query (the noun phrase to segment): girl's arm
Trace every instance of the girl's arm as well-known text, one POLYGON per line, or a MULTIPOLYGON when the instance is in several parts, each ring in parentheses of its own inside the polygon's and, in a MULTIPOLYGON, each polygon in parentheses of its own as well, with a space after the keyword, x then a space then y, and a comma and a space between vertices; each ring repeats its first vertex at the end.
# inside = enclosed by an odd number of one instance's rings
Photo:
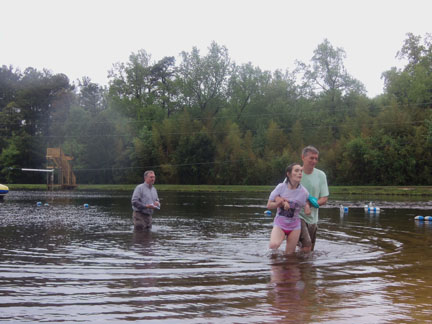
POLYGON ((279 196, 277 197, 276 197, 274 201, 268 200, 267 207, 269 209, 275 209, 279 207, 283 206, 285 200, 279 196))
MULTIPOLYGON (((287 199, 280 197, 282 196, 278 196, 275 198, 275 202, 278 203, 277 207, 279 207, 283 209, 288 210, 290 207, 288 200, 285 200, 287 199)), ((268 208, 270 209, 269 206, 268 208)))

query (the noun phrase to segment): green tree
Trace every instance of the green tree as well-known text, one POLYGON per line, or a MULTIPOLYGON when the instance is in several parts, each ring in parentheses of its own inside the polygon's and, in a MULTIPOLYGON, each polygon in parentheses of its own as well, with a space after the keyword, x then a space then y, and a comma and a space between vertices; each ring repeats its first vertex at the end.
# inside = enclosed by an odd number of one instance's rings
POLYGON ((103 110, 107 109, 107 99, 106 101, 107 90, 106 89, 91 81, 90 77, 83 77, 78 83, 77 90, 78 88, 78 104, 93 115, 95 115, 99 112, 103 110))
POLYGON ((1 107, 0 116, 2 139, 0 143, 0 148, 12 152, 16 152, 11 145, 11 140, 19 150, 20 157, 15 159, 20 163, 19 167, 31 167, 40 168, 44 166, 45 162, 46 147, 52 143, 57 144, 63 142, 59 134, 54 131, 53 124, 59 120, 64 121, 60 112, 68 110, 73 96, 73 88, 69 83, 69 79, 63 74, 52 74, 46 70, 41 72, 33 68, 26 68, 23 73, 3 68, 0 77, 4 79, 0 84, 0 92, 5 94, 4 102, 5 106, 1 107), (25 145, 15 143, 22 143, 24 138, 29 142, 25 145), (10 100, 7 104, 5 100, 10 100))
POLYGON ((141 179, 142 179, 142 175, 145 168, 153 166, 159 164, 157 153, 157 149, 154 144, 153 136, 153 132, 146 127, 142 127, 136 137, 133 138, 132 146, 128 146, 127 152, 127 156, 130 156, 131 162, 131 166, 138 172, 134 172, 134 176, 135 180, 131 182, 136 182, 141 179))
POLYGON ((323 92, 329 96, 332 103, 336 102, 338 96, 347 94, 353 91, 359 93, 365 93, 365 88, 361 83, 348 74, 344 65, 344 59, 347 57, 345 51, 341 48, 334 48, 326 38, 314 51, 311 61, 312 61, 312 65, 307 65, 301 62, 298 62, 299 69, 303 74, 304 83, 303 87, 308 90, 307 93, 312 94, 323 92))
POLYGON ((37 167, 39 166, 31 163, 31 156, 32 152, 30 136, 24 133, 19 136, 12 136, 7 139, 5 147, 1 150, 0 157, 1 174, 8 183, 37 183, 43 180, 40 174, 36 173, 24 173, 19 169, 27 167, 28 168, 37 167))
MULTIPOLYGON (((222 140, 216 144, 215 183, 224 184, 228 185, 233 184, 244 184, 248 177, 248 167, 250 166, 251 158, 251 147, 245 147, 242 134, 237 124, 228 120, 225 125, 226 133, 222 140)), ((249 142, 250 144, 250 138, 248 138, 249 142)))
POLYGON ((229 83, 229 104, 227 108, 232 115, 232 120, 247 127, 250 123, 248 119, 256 120, 256 116, 249 117, 244 115, 248 110, 248 107, 252 106, 253 107, 262 95, 263 89, 267 86, 271 79, 271 74, 268 72, 264 72, 250 63, 239 66, 234 65, 229 83))
POLYGON ((285 150, 290 147, 287 136, 281 128, 277 124, 277 123, 271 120, 266 133, 266 146, 265 151, 266 155, 270 157, 274 157, 281 153, 285 150))
POLYGON ((177 99, 179 95, 177 77, 177 69, 175 66, 175 61, 174 57, 164 57, 159 61, 152 66, 151 70, 152 80, 155 85, 154 94, 155 92, 155 102, 165 111, 168 118, 174 113, 182 110, 183 108, 177 99))
MULTIPOLYGON (((66 154, 70 155, 74 158, 72 162, 74 169, 82 169, 87 167, 85 163, 85 148, 90 139, 85 135, 87 135, 91 126, 92 114, 80 106, 74 105, 76 106, 72 106, 66 119, 62 126, 64 130, 64 140, 61 146, 66 154)), ((82 180, 82 178, 78 180, 82 180)))
POLYGON ((206 133, 204 129, 202 132, 194 134, 190 136, 182 136, 176 149, 174 160, 177 166, 179 181, 183 184, 203 184, 208 183, 212 174, 215 151, 215 147, 210 137, 206 133))
POLYGON ((404 43, 401 50, 397 53, 397 57, 408 61, 407 65, 402 69, 398 69, 394 67, 382 74, 385 82, 385 90, 388 95, 392 96, 400 103, 409 103, 419 107, 426 108, 432 107, 432 34, 426 34, 422 43, 422 37, 413 35, 412 33, 408 33, 407 38, 404 43))
POLYGON ((369 158, 372 154, 370 146, 365 138, 358 137, 350 140, 345 146, 341 160, 338 165, 339 179, 343 179, 343 183, 352 185, 369 184, 373 181, 372 176, 371 164, 369 158))
POLYGON ((197 108, 196 117, 213 117, 226 105, 227 99, 227 91, 232 68, 233 68, 226 47, 217 45, 214 41, 209 47, 207 56, 201 57, 198 50, 195 46, 190 53, 182 52, 182 61, 179 68, 179 76, 182 98, 184 105, 191 108, 197 108))
POLYGON ((4 65, 0 67, 0 112, 11 102, 15 100, 16 94, 19 89, 19 81, 21 77, 21 72, 18 70, 13 68, 13 66, 6 66, 4 65))
POLYGON ((116 183, 116 174, 119 169, 118 157, 124 148, 122 140, 122 131, 117 129, 116 125, 118 122, 117 115, 113 114, 109 111, 105 111, 100 113, 95 117, 90 120, 88 124, 87 133, 81 135, 83 141, 84 139, 83 156, 79 159, 86 171, 80 172, 82 177, 78 180, 92 183, 116 183))
POLYGON ((312 65, 308 65, 298 61, 298 69, 303 75, 303 82, 302 86, 304 95, 317 99, 315 104, 321 108, 316 112, 315 117, 321 121, 325 120, 328 126, 331 126, 333 137, 338 138, 340 134, 338 127, 343 120, 347 107, 344 102, 346 99, 351 97, 353 93, 359 96, 364 95, 365 91, 363 84, 351 76, 347 71, 344 65, 344 60, 346 56, 345 51, 341 48, 334 48, 326 38, 315 50, 311 59, 312 65))

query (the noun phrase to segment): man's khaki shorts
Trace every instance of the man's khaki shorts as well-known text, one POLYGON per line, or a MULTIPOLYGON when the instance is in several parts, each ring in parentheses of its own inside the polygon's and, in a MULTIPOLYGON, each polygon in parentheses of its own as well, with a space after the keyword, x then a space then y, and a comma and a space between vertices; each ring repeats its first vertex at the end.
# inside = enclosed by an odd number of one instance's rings
POLYGON ((318 224, 307 224, 302 218, 301 221, 301 231, 299 241, 300 242, 302 247, 311 247, 313 251, 313 249, 316 241, 317 225, 318 224))

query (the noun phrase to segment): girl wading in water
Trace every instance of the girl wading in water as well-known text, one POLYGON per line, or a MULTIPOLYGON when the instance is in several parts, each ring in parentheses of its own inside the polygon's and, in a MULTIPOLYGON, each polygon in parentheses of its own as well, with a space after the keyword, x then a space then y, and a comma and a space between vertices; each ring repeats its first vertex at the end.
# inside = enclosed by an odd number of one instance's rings
POLYGON ((271 193, 267 205, 268 209, 277 209, 269 245, 270 249, 277 250, 286 237, 286 247, 285 252, 288 254, 294 253, 299 239, 301 227, 301 222, 299 216, 300 211, 303 207, 306 214, 310 214, 311 210, 308 200, 309 193, 300 183, 302 176, 302 166, 297 163, 291 163, 286 169, 286 181, 277 185, 275 189, 271 193))

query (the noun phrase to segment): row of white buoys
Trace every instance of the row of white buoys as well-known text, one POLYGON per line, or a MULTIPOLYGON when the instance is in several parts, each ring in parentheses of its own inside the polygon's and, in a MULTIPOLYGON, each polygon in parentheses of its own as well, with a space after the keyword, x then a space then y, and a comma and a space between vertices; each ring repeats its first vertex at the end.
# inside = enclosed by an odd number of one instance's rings
POLYGON ((369 207, 366 209, 365 207, 365 211, 369 213, 380 213, 380 209, 381 211, 380 207, 369 207))
POLYGON ((369 202, 371 203, 365 205, 364 207, 364 211, 367 213, 376 214, 380 213, 381 210, 380 207, 378 207, 374 206, 372 202, 369 202))
MULTIPOLYGON (((364 210, 366 213, 373 214, 379 214, 381 210, 380 207, 375 207, 371 201, 370 203, 364 206, 364 210)), ((346 206, 340 205, 339 209, 340 211, 340 216, 348 214, 349 208, 346 206)))
POLYGON ((417 215, 419 216, 415 216, 415 220, 424 221, 432 221, 432 216, 425 216, 417 215))
MULTIPOLYGON (((47 207, 50 205, 47 203, 42 204, 42 202, 38 202, 35 204, 39 207, 43 206, 42 205, 46 207, 47 207)), ((89 209, 89 204, 86 203, 82 206, 87 209, 88 207, 89 209)))

